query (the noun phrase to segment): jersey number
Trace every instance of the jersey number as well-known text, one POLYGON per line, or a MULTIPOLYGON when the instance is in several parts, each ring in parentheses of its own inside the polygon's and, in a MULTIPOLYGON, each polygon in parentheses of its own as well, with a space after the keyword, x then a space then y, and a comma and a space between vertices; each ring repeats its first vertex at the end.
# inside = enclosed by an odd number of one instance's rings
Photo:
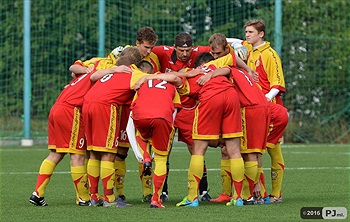
POLYGON ((153 88, 166 89, 165 83, 166 85, 167 83, 167 82, 163 80, 163 81, 158 83, 154 85, 153 80, 149 80, 148 82, 148 86, 149 88, 153 88))

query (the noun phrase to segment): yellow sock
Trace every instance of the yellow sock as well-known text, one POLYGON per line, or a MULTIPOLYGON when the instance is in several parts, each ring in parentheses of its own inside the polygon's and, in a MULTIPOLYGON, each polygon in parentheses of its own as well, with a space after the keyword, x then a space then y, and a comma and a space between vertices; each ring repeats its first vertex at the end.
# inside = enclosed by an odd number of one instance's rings
POLYGON ((104 194, 105 200, 109 202, 113 202, 115 199, 114 191, 115 175, 114 162, 106 161, 101 161, 101 171, 100 173, 102 182, 104 189, 104 194))
POLYGON ((39 197, 44 197, 45 188, 46 188, 49 182, 54 170, 56 166, 57 165, 53 162, 49 160, 45 159, 42 163, 40 167, 36 185, 35 191, 39 197))
POLYGON ((194 200, 197 198, 198 198, 198 187, 203 174, 204 160, 204 156, 198 155, 192 155, 191 158, 190 165, 188 171, 188 200, 192 202, 194 200))
POLYGON ((282 154, 281 145, 280 143, 277 143, 275 148, 269 148, 267 149, 269 154, 271 158, 271 178, 272 188, 271 195, 275 196, 276 197, 280 197, 281 195, 281 191, 284 173, 284 159, 282 154))
POLYGON ((124 184, 126 172, 126 162, 125 160, 121 161, 120 160, 116 160, 115 163, 115 180, 116 194, 117 196, 122 195, 124 195, 124 184))
POLYGON ((76 167, 71 166, 71 175, 75 188, 77 196, 77 198, 79 198, 84 201, 88 201, 90 198, 88 186, 86 166, 74 166, 76 167))
POLYGON ((139 176, 141 180, 142 186, 143 197, 144 196, 146 196, 153 193, 152 192, 151 190, 152 188, 152 183, 153 171, 152 174, 149 176, 143 176, 142 171, 143 164, 141 163, 139 163, 138 168, 139 172, 139 176))
POLYGON ((167 173, 167 168, 166 164, 167 160, 167 156, 165 156, 155 155, 154 158, 155 163, 155 167, 153 177, 153 191, 152 201, 157 201, 159 204, 160 200, 160 195, 161 195, 164 183, 167 173))
MULTIPOLYGON (((246 200, 249 199, 250 195, 249 185, 247 180, 248 179, 244 178, 243 183, 242 194, 241 192, 242 199, 246 200)), ((234 196, 235 199, 238 199, 236 198, 238 197, 234 196)))
POLYGON ((220 171, 222 182, 222 189, 223 193, 224 193, 229 196, 232 196, 232 177, 230 164, 230 160, 221 160, 220 165, 220 171))
POLYGON ((87 167, 87 171, 89 188, 90 194, 91 196, 94 200, 98 200, 98 188, 100 176, 100 160, 93 159, 89 159, 87 167))
POLYGON ((241 198, 241 194, 243 185, 244 173, 244 163, 242 158, 233 158, 235 159, 230 159, 230 163, 231 167, 232 178, 234 189, 234 197, 239 198, 241 198))
POLYGON ((258 167, 258 162, 256 161, 249 161, 245 162, 245 182, 248 186, 243 188, 243 196, 242 194, 243 199, 247 199, 246 194, 247 194, 246 190, 248 189, 248 194, 249 194, 248 198, 252 196, 253 196, 253 192, 255 185, 257 181, 258 167))

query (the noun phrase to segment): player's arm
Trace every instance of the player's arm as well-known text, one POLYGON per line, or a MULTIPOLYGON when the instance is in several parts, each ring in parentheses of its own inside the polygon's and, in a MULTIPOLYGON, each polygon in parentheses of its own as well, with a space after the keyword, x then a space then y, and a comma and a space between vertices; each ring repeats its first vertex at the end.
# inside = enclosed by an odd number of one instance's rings
POLYGON ((255 82, 258 82, 259 81, 259 77, 258 73, 246 65, 246 63, 237 56, 236 57, 236 65, 238 68, 242 68, 243 69, 252 77, 255 82))
POLYGON ((168 73, 174 74, 178 76, 182 76, 188 78, 193 77, 199 74, 204 74, 205 72, 206 71, 200 68, 192 69, 191 70, 187 68, 185 70, 177 72, 170 72, 168 73))
POLYGON ((89 72, 89 67, 86 67, 80 64, 74 64, 70 66, 69 71, 75 74, 76 75, 78 75, 85 74, 89 72))
POLYGON ((223 68, 218 68, 214 70, 209 72, 205 75, 201 76, 196 82, 200 85, 204 85, 206 83, 212 78, 216 77, 217 76, 229 76, 231 72, 231 68, 229 67, 221 67, 223 68))
POLYGON ((273 100, 272 99, 281 91, 279 89, 275 88, 271 88, 269 92, 266 94, 265 95, 266 98, 269 102, 273 100))
POLYGON ((98 70, 95 72, 90 76, 90 80, 93 82, 95 82, 102 77, 107 74, 118 72, 132 72, 132 69, 130 67, 123 65, 119 66, 116 66, 111 68, 98 70))

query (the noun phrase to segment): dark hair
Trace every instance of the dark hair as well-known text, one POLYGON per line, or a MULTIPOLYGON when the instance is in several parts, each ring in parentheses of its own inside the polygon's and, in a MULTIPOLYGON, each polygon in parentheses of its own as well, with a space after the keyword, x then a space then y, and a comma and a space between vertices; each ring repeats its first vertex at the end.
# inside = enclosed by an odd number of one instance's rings
POLYGON ((199 54, 195 61, 194 66, 195 68, 215 59, 211 53, 209 52, 203 52, 199 54))
POLYGON ((136 40, 141 43, 145 41, 147 41, 151 44, 155 44, 158 40, 158 36, 153 29, 153 28, 147 26, 145 27, 140 28, 138 32, 137 31, 137 36, 136 40))
POLYGON ((142 60, 140 61, 135 64, 137 68, 138 67, 142 72, 149 73, 154 73, 154 69, 152 64, 148 61, 144 60, 142 60))
POLYGON ((179 33, 175 38, 175 43, 174 41, 175 46, 184 47, 189 47, 193 46, 192 40, 192 36, 189 34, 185 32, 181 32, 183 33, 179 33))

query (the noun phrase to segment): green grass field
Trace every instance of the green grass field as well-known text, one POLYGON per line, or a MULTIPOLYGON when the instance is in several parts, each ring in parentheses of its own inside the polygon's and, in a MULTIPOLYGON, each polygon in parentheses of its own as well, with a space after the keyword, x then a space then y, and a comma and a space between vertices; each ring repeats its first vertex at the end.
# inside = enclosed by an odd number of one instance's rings
MULTIPOLYGON (((169 178, 169 195, 170 201, 164 203, 166 209, 149 209, 149 203, 141 203, 141 184, 138 177, 136 160, 131 151, 127 161, 128 171, 125 184, 125 190, 128 201, 133 207, 126 208, 80 207, 75 204, 75 193, 69 170, 69 160, 68 156, 58 165, 45 193, 45 197, 48 207, 36 207, 29 203, 29 197, 34 190, 38 170, 42 160, 50 153, 45 146, 21 147, 0 147, 1 160, 0 165, 1 200, 0 204, 1 216, 0 221, 117 221, 204 221, 304 221, 300 217, 300 208, 305 207, 346 207, 349 211, 350 193, 349 175, 350 171, 350 145, 321 144, 311 145, 292 145, 288 144, 282 145, 285 159, 285 171, 283 189, 284 203, 274 204, 237 207, 228 207, 223 204, 217 204, 205 202, 200 202, 199 208, 179 208, 174 206, 187 194, 187 170, 189 163, 190 155, 183 144, 175 144, 170 159, 171 172, 169 178)), ((219 169, 220 163, 220 149, 209 148, 206 155, 210 193, 212 197, 217 197, 221 190, 221 181, 219 169)), ((268 189, 270 189, 269 155, 264 154, 264 167, 268 189)))

